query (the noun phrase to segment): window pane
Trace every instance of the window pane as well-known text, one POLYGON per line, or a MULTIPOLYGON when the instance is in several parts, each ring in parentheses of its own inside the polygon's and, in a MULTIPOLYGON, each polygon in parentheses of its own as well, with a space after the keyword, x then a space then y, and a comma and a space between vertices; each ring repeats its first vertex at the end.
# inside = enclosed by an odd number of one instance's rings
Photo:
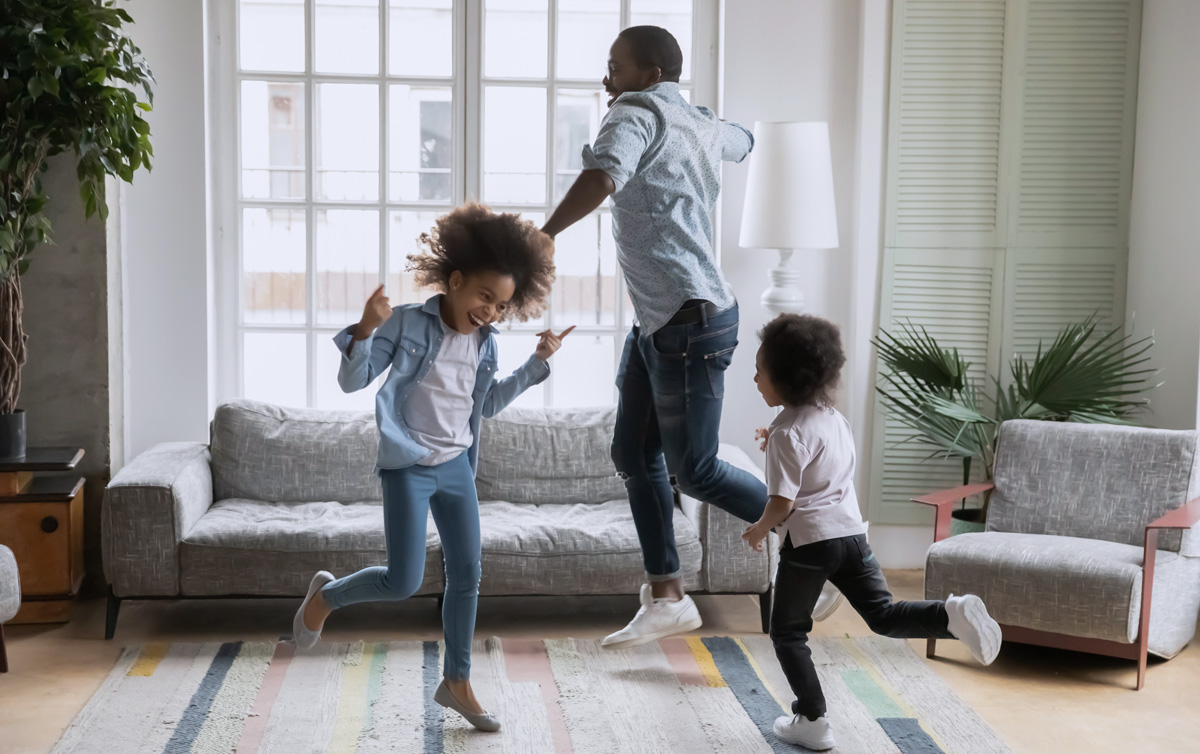
POLYGON ((609 49, 620 30, 620 0, 558 0, 557 74, 558 78, 591 79, 600 80, 605 76, 609 49))
MULTIPOLYGON (((498 338, 498 362, 497 379, 507 378, 532 355, 539 339, 532 335, 502 333, 498 338)), ((540 408, 545 405, 545 382, 532 387, 523 393, 510 406, 540 408)))
POLYGON ((306 334, 300 333, 262 333, 246 332, 243 337, 243 397, 276 405, 302 408, 307 406, 307 376, 308 372, 306 334))
POLYGON ((484 132, 484 201, 491 203, 543 203, 546 199, 546 89, 488 86, 485 91, 484 132))
POLYGON ((305 109, 303 84, 256 81, 243 81, 240 113, 241 130, 242 194, 247 198, 303 199, 305 195, 305 109))
POLYGON ((315 150, 317 198, 327 200, 377 200, 379 189, 379 90, 375 84, 338 84, 326 83, 317 85, 316 141, 315 150))
POLYGON ((450 77, 453 73, 452 0, 389 0, 389 31, 388 72, 393 75, 416 76, 441 76, 450 77))
POLYGON ((426 88, 403 85, 394 85, 389 88, 389 161, 388 196, 391 201, 450 201, 452 197, 453 175, 453 108, 451 88, 426 88))
POLYGON ((487 0, 485 19, 484 76, 492 77, 544 78, 547 74, 548 15, 547 0, 487 0))
POLYGON ((243 210, 242 248, 243 322, 257 324, 304 324, 306 320, 306 224, 304 210, 247 208, 243 210))
POLYGON ((608 216, 594 213, 557 236, 555 257, 557 277, 552 290, 552 304, 556 331, 571 325, 614 325, 616 302, 616 260, 612 244, 601 244, 602 218, 608 216))
POLYGON ((370 74, 379 72, 379 0, 315 0, 315 67, 318 72, 346 74, 370 74))
POLYGON ((305 0, 241 0, 239 9, 240 67, 244 70, 303 72, 305 68, 305 0))
POLYGON ((616 361, 614 337, 577 333, 572 333, 565 338, 561 349, 552 357, 553 379, 553 406, 560 408, 614 405, 615 401, 615 390, 614 381, 616 361))
POLYGON ((582 150, 585 145, 593 142, 598 131, 600 122, 606 110, 607 95, 599 89, 593 91, 563 89, 558 92, 556 105, 555 150, 555 201, 560 201, 582 169, 582 150))
POLYGON ((377 210, 318 210, 316 227, 317 323, 343 326, 359 321, 366 300, 379 284, 379 215, 377 210))
POLYGON ((631 13, 631 25, 651 25, 665 28, 678 40, 683 56, 682 80, 691 80, 692 36, 692 0, 632 0, 631 13))
POLYGON ((386 292, 393 306, 409 303, 421 303, 436 292, 429 289, 416 290, 415 285, 415 275, 406 271, 408 255, 420 252, 421 248, 417 240, 419 236, 432 228, 441 211, 394 211, 390 213, 388 272, 386 292))
POLYGON ((337 376, 341 361, 341 353, 332 341, 333 333, 319 332, 314 335, 317 360, 317 371, 314 382, 315 395, 314 399, 316 408, 331 410, 350 410, 373 411, 375 396, 380 386, 383 374, 364 389, 351 393, 344 393, 338 383, 337 376))

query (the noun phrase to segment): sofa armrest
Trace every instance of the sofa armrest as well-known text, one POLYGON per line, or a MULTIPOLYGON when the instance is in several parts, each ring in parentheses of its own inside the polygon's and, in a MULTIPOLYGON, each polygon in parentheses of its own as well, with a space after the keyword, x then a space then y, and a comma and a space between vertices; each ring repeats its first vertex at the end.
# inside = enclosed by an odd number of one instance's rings
MULTIPOLYGON (((772 533, 762 552, 755 552, 741 537, 748 523, 714 506, 702 503, 686 495, 680 494, 680 504, 684 512, 697 528, 703 547, 703 586, 708 592, 765 593, 770 586, 778 559, 778 536, 772 533)), ((747 471, 760 480, 764 479, 762 470, 739 447, 729 444, 720 444, 717 458, 747 471)))
POLYGON ((934 507, 936 508, 934 541, 938 542, 949 537, 952 508, 965 498, 994 489, 994 484, 990 482, 980 482, 930 493, 910 499, 914 502, 934 507))
POLYGON ((209 449, 204 443, 162 443, 141 454, 115 476, 106 488, 102 513, 102 544, 105 575, 117 597, 154 596, 173 596, 179 593, 179 544, 196 522, 213 504, 213 492, 209 449))

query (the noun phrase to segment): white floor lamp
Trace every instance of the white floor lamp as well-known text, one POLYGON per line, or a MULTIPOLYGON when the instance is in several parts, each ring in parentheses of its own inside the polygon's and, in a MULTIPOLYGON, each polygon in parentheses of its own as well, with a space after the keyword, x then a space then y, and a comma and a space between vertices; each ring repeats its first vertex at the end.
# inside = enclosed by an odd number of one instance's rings
POLYGON ((802 249, 830 249, 839 247, 828 125, 824 122, 760 122, 754 125, 755 146, 751 156, 739 241, 741 248, 775 249, 779 251, 779 264, 769 272, 771 285, 762 295, 761 304, 774 314, 805 311, 805 298, 800 286, 802 271, 790 264, 794 251, 802 249))

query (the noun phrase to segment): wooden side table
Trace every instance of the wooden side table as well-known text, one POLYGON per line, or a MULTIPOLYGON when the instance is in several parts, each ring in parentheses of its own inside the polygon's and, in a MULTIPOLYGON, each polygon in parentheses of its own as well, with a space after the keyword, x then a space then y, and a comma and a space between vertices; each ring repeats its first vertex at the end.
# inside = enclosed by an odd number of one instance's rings
POLYGON ((43 476, 38 472, 67 472, 75 469, 85 453, 82 449, 62 448, 30 448, 23 459, 0 462, 0 542, 13 550, 17 562, 22 591, 22 607, 11 623, 63 623, 70 621, 71 609, 83 581, 84 479, 73 475, 43 476))

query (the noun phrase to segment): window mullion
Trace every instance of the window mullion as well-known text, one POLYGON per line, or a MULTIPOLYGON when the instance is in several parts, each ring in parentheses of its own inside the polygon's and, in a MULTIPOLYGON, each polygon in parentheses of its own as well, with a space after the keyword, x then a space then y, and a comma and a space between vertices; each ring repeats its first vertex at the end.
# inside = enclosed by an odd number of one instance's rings
POLYGON ((459 58, 464 69, 459 79, 464 84, 463 109, 463 127, 460 133, 463 139, 464 171, 460 203, 469 200, 479 201, 482 196, 482 120, 483 116, 482 99, 482 66, 485 16, 482 2, 471 2, 460 0, 459 4, 462 8, 462 50, 459 58))
POLYGON ((316 241, 317 222, 314 201, 316 190, 316 169, 315 165, 317 136, 316 125, 317 90, 313 76, 315 68, 315 0, 306 0, 306 30, 305 51, 306 91, 305 102, 306 134, 305 142, 306 158, 306 264, 307 268, 306 283, 306 329, 309 334, 305 340, 307 371, 306 386, 307 406, 312 407, 315 402, 315 387, 316 357, 311 341, 311 333, 316 321, 315 317, 317 285, 316 241))
POLYGON ((379 176, 378 234, 379 244, 378 282, 386 285, 389 271, 388 267, 389 229, 387 206, 390 177, 390 106, 390 86, 387 80, 387 58, 390 35, 388 20, 388 0, 380 0, 380 9, 379 80, 379 153, 380 157, 379 176))

